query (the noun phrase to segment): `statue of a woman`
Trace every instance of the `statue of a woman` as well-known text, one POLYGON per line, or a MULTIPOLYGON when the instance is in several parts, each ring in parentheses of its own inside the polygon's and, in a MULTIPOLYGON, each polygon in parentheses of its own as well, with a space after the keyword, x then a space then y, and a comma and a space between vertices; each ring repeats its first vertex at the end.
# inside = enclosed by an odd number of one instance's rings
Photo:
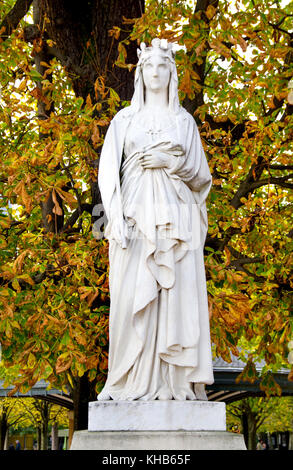
POLYGON ((141 44, 135 78, 135 90, 130 106, 118 112, 109 127, 102 150, 99 172, 99 185, 104 207, 108 220, 106 235, 109 241, 110 283, 110 318, 109 369, 106 384, 97 399, 101 400, 183 400, 206 399, 204 384, 213 384, 213 377, 208 308, 203 250, 207 229, 206 199, 211 186, 211 177, 196 124, 192 116, 179 104, 177 71, 171 44, 163 45, 163 41, 154 38, 150 47, 141 44))

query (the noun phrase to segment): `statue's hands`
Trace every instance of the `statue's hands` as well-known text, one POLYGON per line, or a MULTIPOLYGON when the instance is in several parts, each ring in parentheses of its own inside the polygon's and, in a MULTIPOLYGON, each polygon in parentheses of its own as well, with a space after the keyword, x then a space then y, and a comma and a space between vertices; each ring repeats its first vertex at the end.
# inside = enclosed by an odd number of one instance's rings
POLYGON ((176 157, 166 153, 154 150, 151 150, 141 154, 138 159, 141 165, 144 169, 169 168, 174 164, 176 157))
POLYGON ((121 247, 122 248, 126 248, 126 242, 127 226, 124 220, 123 219, 123 223, 122 227, 118 217, 115 217, 111 222, 111 227, 110 234, 111 232, 110 238, 115 240, 121 247))
POLYGON ((150 148, 143 151, 138 158, 141 165, 144 169, 155 169, 166 168, 171 169, 176 165, 177 161, 177 157, 184 155, 184 151, 180 145, 173 145, 170 141, 161 145, 161 147, 166 147, 165 151, 161 149, 150 148))
POLYGON ((140 158, 139 156, 139 161, 142 167, 145 169, 165 168, 169 166, 170 164, 170 156, 165 153, 158 151, 151 150, 153 151, 149 152, 151 151, 146 151, 145 153, 141 153, 140 158))

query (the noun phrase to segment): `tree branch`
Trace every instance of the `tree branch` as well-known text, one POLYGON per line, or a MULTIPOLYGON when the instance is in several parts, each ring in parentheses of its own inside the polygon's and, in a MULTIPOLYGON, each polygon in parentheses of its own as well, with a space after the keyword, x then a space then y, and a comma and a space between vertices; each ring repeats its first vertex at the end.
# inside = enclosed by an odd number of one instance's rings
POLYGON ((258 161, 252 165, 244 181, 243 180, 238 189, 234 195, 230 203, 236 210, 242 205, 241 198, 246 197, 253 190, 252 185, 255 183, 257 183, 263 171, 264 167, 263 162, 263 158, 259 157, 258 161))
POLYGON ((228 117, 225 121, 219 122, 215 121, 213 117, 209 114, 206 114, 205 119, 209 124, 212 130, 217 129, 221 129, 225 131, 227 134, 230 130, 232 137, 232 141, 239 141, 243 135, 244 132, 246 128, 246 122, 248 121, 244 121, 241 123, 237 124, 233 123, 228 117))
POLYGON ((93 206, 93 204, 85 203, 83 203, 79 205, 79 206, 72 214, 64 225, 60 231, 60 233, 66 232, 68 229, 72 228, 75 223, 83 212, 86 211, 91 214, 92 214, 93 206))
POLYGON ((277 165, 271 164, 273 165, 269 165, 269 168, 273 170, 293 170, 293 165, 277 165))
POLYGON ((228 245, 227 246, 227 247, 230 252, 236 259, 231 261, 230 266, 234 266, 237 268, 238 266, 242 266, 245 264, 261 263, 264 259, 263 257, 256 257, 252 258, 248 257, 242 257, 244 256, 232 247, 228 245))
POLYGON ((256 429, 260 429, 259 428, 268 417, 268 416, 264 414, 264 415, 259 416, 256 423, 256 429))
POLYGON ((293 189, 293 183, 290 183, 286 181, 293 178, 293 174, 292 174, 282 177, 271 177, 257 181, 253 183, 250 185, 249 192, 252 192, 253 190, 265 185, 272 184, 274 184, 280 186, 284 188, 293 189))
POLYGON ((277 23, 277 25, 272 23, 268 21, 268 24, 274 29, 284 33, 285 34, 289 35, 291 39, 292 37, 293 39, 293 34, 290 32, 284 29, 279 27, 277 23))
POLYGON ((74 184, 74 180, 68 166, 64 165, 61 165, 61 168, 66 171, 65 172, 70 180, 77 199, 78 205, 78 211, 80 216, 82 214, 82 210, 81 205, 82 205, 80 196, 78 191, 74 184))
POLYGON ((16 28, 21 20, 25 15, 28 11, 32 3, 32 0, 17 0, 13 8, 9 12, 4 19, 0 25, 0 39, 7 39, 16 28))

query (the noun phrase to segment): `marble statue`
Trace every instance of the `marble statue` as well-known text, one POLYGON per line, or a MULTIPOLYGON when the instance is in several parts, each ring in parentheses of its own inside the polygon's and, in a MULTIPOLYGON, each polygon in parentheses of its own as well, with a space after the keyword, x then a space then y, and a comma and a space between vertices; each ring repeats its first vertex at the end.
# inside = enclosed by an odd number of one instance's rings
POLYGON ((203 251, 207 229, 206 199, 211 188, 211 176, 194 118, 180 105, 178 95, 178 80, 172 45, 155 38, 148 48, 143 42, 138 52, 139 58, 135 75, 135 89, 131 104, 117 113, 109 126, 101 153, 99 172, 99 186, 108 222, 105 235, 109 240, 110 286, 109 367, 107 381, 97 400, 206 400, 205 384, 213 384, 213 376, 208 307, 203 251))

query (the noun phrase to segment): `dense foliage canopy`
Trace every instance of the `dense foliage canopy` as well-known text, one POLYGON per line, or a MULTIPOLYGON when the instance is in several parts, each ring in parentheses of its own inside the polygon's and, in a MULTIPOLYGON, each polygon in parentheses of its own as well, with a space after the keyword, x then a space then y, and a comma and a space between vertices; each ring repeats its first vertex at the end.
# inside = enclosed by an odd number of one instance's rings
MULTIPOLYGON (((178 65, 180 96, 183 104, 196 118, 213 178, 213 187, 208 200, 209 229, 205 247, 207 280, 214 354, 229 362, 231 354, 245 356, 248 361, 241 379, 252 380, 256 377, 255 361, 265 359, 261 387, 265 390, 278 390, 271 373, 281 366, 288 366, 288 343, 292 338, 292 229, 290 225, 292 194, 292 105, 288 102, 289 82, 292 75, 292 3, 269 0, 227 0, 169 1, 149 0, 140 15, 130 14, 126 6, 122 23, 111 22, 112 9, 108 8, 108 40, 117 63, 102 62, 101 45, 97 45, 98 32, 84 23, 83 47, 79 49, 79 69, 71 56, 70 45, 57 35, 57 21, 50 9, 51 1, 41 1, 41 17, 34 12, 34 25, 28 2, 1 1, 0 77, 1 81, 0 119, 0 231, 1 254, 0 267, 0 330, 3 365, 15 371, 8 379, 24 392, 42 378, 59 387, 74 390, 78 379, 86 374, 100 389, 107 370, 107 336, 109 300, 107 242, 93 233, 93 208, 98 203, 97 184, 98 158, 106 128, 117 110, 126 105, 131 96, 121 96, 113 78, 122 69, 132 84, 135 63, 132 52, 141 41, 149 42, 156 35, 179 44, 176 60, 178 65), (26 4, 25 10, 16 23, 6 20, 14 5, 26 4)), ((65 15, 59 30, 71 32, 76 19, 72 13, 71 24, 65 15)), ((73 2, 73 11, 77 12, 79 6, 73 2)))

